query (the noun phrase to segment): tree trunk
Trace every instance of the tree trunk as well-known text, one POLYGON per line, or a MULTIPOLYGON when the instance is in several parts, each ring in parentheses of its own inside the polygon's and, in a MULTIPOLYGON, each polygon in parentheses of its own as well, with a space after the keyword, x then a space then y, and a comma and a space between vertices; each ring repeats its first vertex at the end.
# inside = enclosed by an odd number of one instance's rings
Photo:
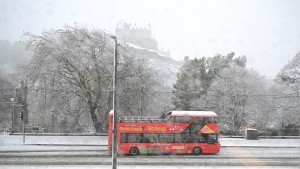
POLYGON ((92 107, 90 107, 90 113, 94 128, 95 128, 97 134, 98 133, 100 132, 100 124, 95 113, 95 111, 96 109, 92 107))
POLYGON ((90 91, 87 91, 86 94, 86 98, 87 96, 88 103, 90 114, 93 124, 94 127, 96 131, 96 133, 99 133, 100 131, 100 121, 98 121, 95 111, 96 111, 96 106, 93 105, 92 100, 92 96, 90 91))

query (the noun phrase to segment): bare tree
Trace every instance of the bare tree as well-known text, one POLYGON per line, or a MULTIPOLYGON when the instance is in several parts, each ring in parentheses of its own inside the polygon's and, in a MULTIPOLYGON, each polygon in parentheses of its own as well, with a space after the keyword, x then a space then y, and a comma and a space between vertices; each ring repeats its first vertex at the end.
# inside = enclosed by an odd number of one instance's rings
MULTIPOLYGON (((120 70, 119 100, 120 107, 124 114, 131 115, 145 115, 149 113, 149 109, 148 104, 151 100, 154 94, 153 91, 153 87, 156 83, 152 76, 153 76, 153 71, 148 65, 148 61, 133 54, 129 54, 134 57, 123 56, 124 62, 125 63, 121 63, 120 70)), ((127 52, 122 52, 125 53, 127 52)))
POLYGON ((220 121, 223 127, 236 130, 243 126, 247 125, 251 121, 257 122, 257 117, 262 115, 264 113, 256 108, 259 107, 262 97, 265 93, 262 78, 257 72, 250 70, 246 70, 246 69, 235 64, 231 64, 231 66, 221 71, 216 79, 208 90, 207 94, 200 98, 196 104, 201 105, 206 105, 206 108, 217 111, 220 115, 220 121))
MULTIPOLYGON (((114 43, 108 34, 98 30, 90 30, 76 26, 65 26, 64 28, 45 32, 40 36, 34 35, 30 33, 25 34, 28 46, 33 52, 33 57, 28 66, 23 66, 23 70, 26 77, 27 77, 32 96, 34 95, 37 97, 31 97, 32 101, 37 100, 29 106, 35 107, 36 113, 41 115, 36 117, 44 118, 46 126, 48 126, 54 123, 61 126, 60 128, 66 128, 67 124, 72 122, 72 126, 76 126, 79 118, 86 118, 84 114, 88 113, 90 117, 86 120, 86 124, 90 118, 97 133, 103 128, 109 110, 112 109, 112 79, 114 43), (44 116, 50 117, 52 112, 52 119, 44 116)), ((136 110, 133 105, 139 101, 135 96, 139 96, 142 92, 147 99, 152 84, 151 76, 148 72, 147 64, 131 54, 125 47, 120 47, 121 58, 123 58, 118 79, 120 82, 120 91, 118 96, 120 108, 130 112, 136 110)), ((142 104, 147 105, 147 103, 142 104)))
POLYGON ((10 127, 11 121, 11 117, 13 109, 11 99, 12 98, 14 97, 14 85, 9 74, 3 74, 1 70, 0 71, 0 132, 4 129, 10 127))

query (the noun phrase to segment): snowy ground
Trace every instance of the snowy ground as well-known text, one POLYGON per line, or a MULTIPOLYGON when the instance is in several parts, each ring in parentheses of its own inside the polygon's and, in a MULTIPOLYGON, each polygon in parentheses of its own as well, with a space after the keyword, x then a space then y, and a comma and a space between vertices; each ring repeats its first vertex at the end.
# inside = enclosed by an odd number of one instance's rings
MULTIPOLYGON (((200 169, 198 168, 205 169, 258 169, 256 168, 263 169, 294 169, 298 168, 294 166, 254 166, 252 167, 246 166, 200 166, 202 167, 196 166, 177 166, 179 167, 173 166, 125 166, 117 166, 117 169, 200 169)), ((89 165, 87 166, 83 165, 77 166, 79 165, 70 165, 66 166, 1 166, 1 169, 87 169, 85 168, 92 169, 110 169, 113 167, 109 165, 100 166, 98 164, 97 166, 89 165)))
MULTIPOLYGON (((25 143, 23 143, 23 135, 12 135, 4 134, 0 136, 0 151, 19 150, 36 150, 40 149, 44 151, 48 149, 48 148, 52 150, 54 147, 60 150, 64 148, 69 149, 76 148, 74 149, 95 150, 95 146, 98 149, 106 149, 105 145, 107 145, 107 136, 25 136, 25 143), (68 146, 70 145, 77 145, 75 146, 68 146), (38 145, 44 145, 42 146, 36 146, 38 145), (105 146, 98 146, 103 145, 105 146)), ((252 149, 256 149, 255 147, 267 147, 265 149, 273 149, 268 147, 286 147, 289 149, 293 149, 296 153, 300 148, 300 139, 269 139, 247 140, 243 138, 220 138, 220 142, 224 149, 226 149, 225 153, 232 149, 237 153, 236 149, 241 149, 240 145, 248 150, 252 149), (253 147, 255 148, 247 148, 249 147, 253 147)), ((186 169, 196 169, 200 168, 205 169, 246 169, 257 169, 255 168, 264 169, 291 169, 298 168, 298 166, 154 166, 124 165, 118 165, 118 169, 186 169)), ((113 167, 110 165, 43 165, 0 165, 0 169, 46 169, 50 168, 53 169, 86 169, 84 168, 94 169, 98 168, 105 169, 110 169, 113 167)), ((262 148, 262 154, 267 152, 262 148)))
MULTIPOLYGON (((107 145, 107 136, 26 136, 25 139, 25 145, 36 144, 61 144, 70 145, 68 144, 77 145, 107 145)), ((220 138, 221 147, 222 146, 241 146, 258 147, 256 146, 265 147, 300 147, 300 139, 265 139, 251 140, 247 140, 243 138, 220 138)), ((5 135, 0 135, 0 146, 7 145, 23 145, 23 136, 21 135, 13 135, 3 134, 5 135)))

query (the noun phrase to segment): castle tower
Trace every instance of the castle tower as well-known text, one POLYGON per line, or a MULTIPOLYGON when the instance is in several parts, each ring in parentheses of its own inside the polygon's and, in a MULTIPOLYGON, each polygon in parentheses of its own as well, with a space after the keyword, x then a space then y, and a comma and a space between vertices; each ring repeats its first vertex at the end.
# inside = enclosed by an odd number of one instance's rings
POLYGON ((118 23, 117 26, 115 33, 118 38, 123 41, 134 44, 141 47, 154 50, 158 50, 158 44, 156 40, 152 38, 152 34, 150 24, 149 22, 148 28, 144 27, 145 28, 138 28, 135 23, 135 26, 131 26, 131 24, 125 23, 118 23))

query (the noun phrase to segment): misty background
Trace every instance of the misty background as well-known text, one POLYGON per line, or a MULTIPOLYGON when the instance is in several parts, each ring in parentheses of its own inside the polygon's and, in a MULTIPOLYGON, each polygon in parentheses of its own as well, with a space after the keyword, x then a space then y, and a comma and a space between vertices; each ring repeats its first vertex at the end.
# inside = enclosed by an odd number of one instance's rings
POLYGON ((174 1, 143 0, 113 1, 82 0, 48 1, 22 0, 8 1, 0 0, 0 80, 1 130, 11 130, 20 131, 20 121, 17 114, 22 111, 26 112, 25 120, 31 129, 36 128, 42 132, 105 132, 107 128, 107 116, 112 107, 112 76, 114 43, 110 36, 116 34, 119 44, 120 66, 119 108, 123 115, 135 116, 139 115, 158 116, 172 110, 212 110, 218 113, 223 134, 239 134, 244 127, 254 127, 262 130, 262 134, 273 135, 283 135, 286 128, 292 129, 293 134, 299 135, 299 89, 300 31, 298 6, 300 1, 290 0, 269 0, 239 1, 235 0, 219 1, 174 1))
POLYGON ((10 1, 0 0, 0 7, 1 14, 0 19, 0 39, 12 42, 18 42, 24 32, 31 32, 40 35, 42 31, 60 27, 66 24, 78 23, 87 27, 101 29, 114 34, 118 22, 122 21, 137 25, 139 27, 147 27, 150 22, 153 36, 158 42, 159 48, 165 50, 169 50, 171 57, 178 61, 183 60, 184 56, 195 57, 200 57, 204 56, 211 57, 218 53, 223 54, 234 52, 239 55, 245 55, 248 59, 248 68, 254 68, 267 77, 273 78, 288 61, 298 52, 300 44, 300 31, 299 26, 300 14, 298 11, 299 1, 295 0, 254 0, 240 1, 236 0, 218 1, 207 1, 191 0, 187 1, 173 0, 157 1, 147 0, 107 1, 89 0, 85 1, 79 0, 66 0, 62 1, 56 0, 44 0, 40 1, 32 0, 18 0, 10 1))

